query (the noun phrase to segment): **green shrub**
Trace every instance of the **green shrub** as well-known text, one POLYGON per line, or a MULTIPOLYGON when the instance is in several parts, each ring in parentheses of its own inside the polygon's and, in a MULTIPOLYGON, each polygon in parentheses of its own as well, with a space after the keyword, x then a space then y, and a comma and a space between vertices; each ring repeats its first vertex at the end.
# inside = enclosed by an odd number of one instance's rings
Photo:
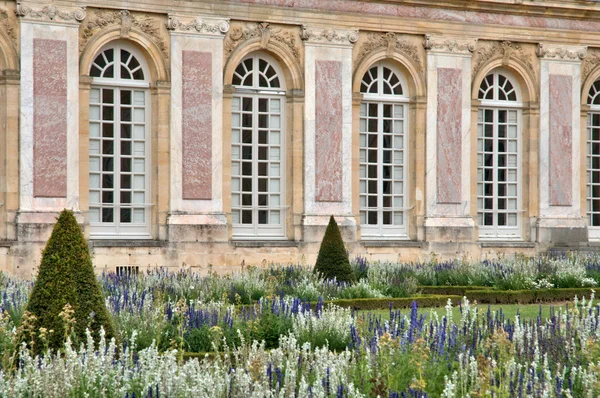
POLYGON ((331 279, 335 278, 337 281, 351 283, 355 282, 356 278, 352 270, 344 244, 337 224, 333 216, 331 216, 319 250, 318 257, 315 266, 314 271, 326 279, 331 279))
POLYGON ((105 330, 107 338, 113 337, 113 329, 100 286, 95 276, 87 244, 72 211, 63 210, 44 249, 38 275, 26 310, 34 316, 33 325, 27 336, 21 336, 26 342, 34 342, 34 351, 39 352, 46 347, 55 350, 62 347, 66 339, 66 335, 72 335, 81 341, 85 341, 85 331, 88 327, 97 341, 101 327, 105 330), (47 338, 40 338, 41 327, 46 329, 47 338), (73 314, 66 314, 65 308, 69 303, 73 314), (64 316, 71 317, 71 322, 64 316))

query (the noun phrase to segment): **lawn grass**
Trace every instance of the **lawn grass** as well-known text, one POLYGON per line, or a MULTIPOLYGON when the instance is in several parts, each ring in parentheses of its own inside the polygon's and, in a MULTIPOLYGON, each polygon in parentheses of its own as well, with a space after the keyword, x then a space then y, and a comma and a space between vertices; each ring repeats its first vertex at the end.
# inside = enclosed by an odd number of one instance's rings
MULTIPOLYGON (((541 312, 542 318, 549 318, 552 306, 556 309, 560 307, 564 308, 566 304, 571 304, 566 302, 558 302, 560 303, 522 305, 518 304, 509 304, 493 305, 481 304, 477 306, 478 310, 484 313, 488 311, 488 307, 492 311, 498 311, 502 310, 505 319, 509 319, 514 320, 516 314, 519 313, 521 320, 528 320, 537 319, 541 312)), ((439 317, 445 316, 446 312, 445 308, 439 307, 433 307, 431 308, 419 308, 419 312, 429 315, 430 312, 436 312, 439 317)), ((373 310, 371 311, 359 311, 358 316, 364 315, 366 317, 368 312, 376 316, 380 316, 384 319, 389 319, 389 310, 373 310)), ((452 309, 454 319, 459 319, 461 316, 460 308, 457 306, 452 309)), ((411 309, 403 309, 400 314, 409 314, 411 309)))

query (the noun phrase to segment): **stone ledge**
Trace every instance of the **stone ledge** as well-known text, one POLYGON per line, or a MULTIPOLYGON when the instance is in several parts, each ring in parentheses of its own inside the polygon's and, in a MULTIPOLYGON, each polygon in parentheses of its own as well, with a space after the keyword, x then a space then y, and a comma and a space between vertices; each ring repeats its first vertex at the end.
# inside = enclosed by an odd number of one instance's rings
POLYGON ((422 248, 425 246, 425 242, 420 241, 404 240, 390 240, 386 241, 382 240, 364 240, 360 242, 362 246, 367 248, 390 247, 395 247, 422 248))
POLYGON ((11 247, 14 245, 18 244, 18 241, 14 240, 0 240, 0 247, 11 247))
POLYGON ((479 241, 480 248, 511 248, 528 249, 536 247, 536 243, 532 242, 512 242, 508 241, 498 242, 485 242, 479 241))
POLYGON ((120 247, 127 248, 129 247, 134 248, 159 247, 163 247, 167 246, 169 242, 165 241, 151 240, 120 240, 117 239, 113 240, 89 240, 89 246, 92 248, 110 248, 114 247, 116 248, 120 247))
POLYGON ((295 241, 284 240, 282 241, 244 241, 238 240, 240 241, 231 241, 231 242, 235 248, 249 248, 272 247, 299 247, 301 242, 295 241))

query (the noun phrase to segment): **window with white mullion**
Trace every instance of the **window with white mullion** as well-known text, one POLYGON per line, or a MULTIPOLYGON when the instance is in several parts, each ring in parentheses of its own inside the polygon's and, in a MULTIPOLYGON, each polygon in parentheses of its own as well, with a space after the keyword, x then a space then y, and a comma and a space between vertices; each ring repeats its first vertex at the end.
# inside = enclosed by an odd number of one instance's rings
POLYGON ((91 72, 95 82, 106 83, 112 79, 112 85, 94 84, 90 90, 89 169, 89 197, 90 233, 93 238, 150 238, 149 162, 150 142, 147 136, 149 117, 149 90, 140 84, 144 77, 142 67, 133 54, 132 49, 115 46, 104 51, 97 57, 91 72), (136 85, 127 85, 133 80, 138 80, 136 85), (120 69, 113 66, 120 65, 120 69))
POLYGON ((231 211, 234 237, 243 239, 257 237, 283 238, 285 234, 284 178, 284 134, 283 129, 285 97, 281 93, 278 77, 268 57, 261 55, 247 58, 239 64, 233 80, 243 89, 232 98, 232 181, 231 185, 232 197, 231 211), (243 90, 244 87, 262 89, 258 90, 243 90))
POLYGON ((592 84, 589 91, 587 105, 591 108, 587 115, 586 132, 586 206, 588 224, 589 227, 588 232, 590 239, 600 239, 600 79, 592 84))
POLYGON ((362 239, 376 238, 406 238, 407 233, 406 222, 406 180, 407 172, 405 164, 406 154, 405 144, 406 118, 406 107, 400 79, 395 71, 381 63, 369 69, 363 78, 361 90, 365 95, 360 107, 359 166, 359 202, 362 239))

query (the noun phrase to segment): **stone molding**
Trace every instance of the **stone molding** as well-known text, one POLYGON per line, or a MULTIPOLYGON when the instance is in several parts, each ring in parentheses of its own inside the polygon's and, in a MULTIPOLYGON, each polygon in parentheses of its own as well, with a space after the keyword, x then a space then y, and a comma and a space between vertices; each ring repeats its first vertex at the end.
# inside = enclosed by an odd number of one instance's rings
POLYGON ((7 36, 11 41, 15 49, 18 48, 18 39, 16 30, 10 20, 9 15, 7 10, 3 8, 0 8, 0 26, 7 36))
POLYGON ((441 36, 425 35, 423 42, 424 49, 432 52, 450 54, 457 54, 470 55, 475 51, 476 47, 477 39, 447 37, 441 36))
MULTIPOLYGON (((590 75, 600 64, 600 54, 596 53, 590 53, 585 58, 582 63, 582 72, 581 81, 583 84, 587 80, 590 75)), ((587 97, 587 93, 586 94, 587 97)))
POLYGON ((149 36, 157 46, 167 61, 169 58, 168 48, 160 31, 160 19, 146 15, 132 14, 129 10, 109 11, 97 10, 94 14, 87 22, 80 38, 79 49, 83 50, 93 35, 99 30, 112 25, 121 25, 120 34, 122 38, 128 38, 132 29, 137 29, 149 36))
POLYGON ((300 51, 296 45, 297 41, 297 36, 290 31, 286 31, 281 28, 266 22, 260 23, 249 23, 242 26, 235 27, 228 31, 224 46, 224 56, 228 57, 240 44, 253 39, 260 39, 261 48, 265 49, 269 46, 269 42, 274 41, 287 46, 291 53, 298 62, 301 61, 300 51))
POLYGON ((69 22, 74 23, 81 23, 86 17, 86 7, 72 8, 59 8, 53 4, 47 5, 40 8, 33 8, 18 0, 15 10, 17 17, 24 19, 39 21, 69 22))
POLYGON ((587 46, 567 46, 548 44, 539 43, 535 54, 541 59, 555 60, 579 62, 585 58, 587 54, 587 46))
POLYGON ((197 34, 222 37, 230 30, 229 18, 218 18, 199 16, 194 19, 190 19, 183 16, 169 14, 166 24, 166 28, 173 33, 197 34))
POLYGON ((474 66, 472 75, 473 79, 489 61, 497 57, 502 57, 502 65, 507 66, 509 65, 511 58, 519 61, 526 66, 532 76, 537 76, 532 61, 532 56, 526 52, 520 44, 507 41, 503 41, 501 42, 493 42, 492 44, 479 48, 474 52, 473 59, 474 66))
POLYGON ((333 45, 352 45, 358 41, 358 30, 334 29, 321 28, 304 25, 302 25, 300 32, 300 36, 303 41, 308 44, 333 45))
POLYGON ((420 73, 423 69, 422 62, 417 46, 410 44, 407 39, 398 34, 391 32, 386 32, 388 33, 369 34, 366 42, 362 44, 354 63, 354 69, 364 61, 371 53, 380 49, 385 48, 387 57, 391 58, 396 51, 404 55, 414 62, 420 73))

